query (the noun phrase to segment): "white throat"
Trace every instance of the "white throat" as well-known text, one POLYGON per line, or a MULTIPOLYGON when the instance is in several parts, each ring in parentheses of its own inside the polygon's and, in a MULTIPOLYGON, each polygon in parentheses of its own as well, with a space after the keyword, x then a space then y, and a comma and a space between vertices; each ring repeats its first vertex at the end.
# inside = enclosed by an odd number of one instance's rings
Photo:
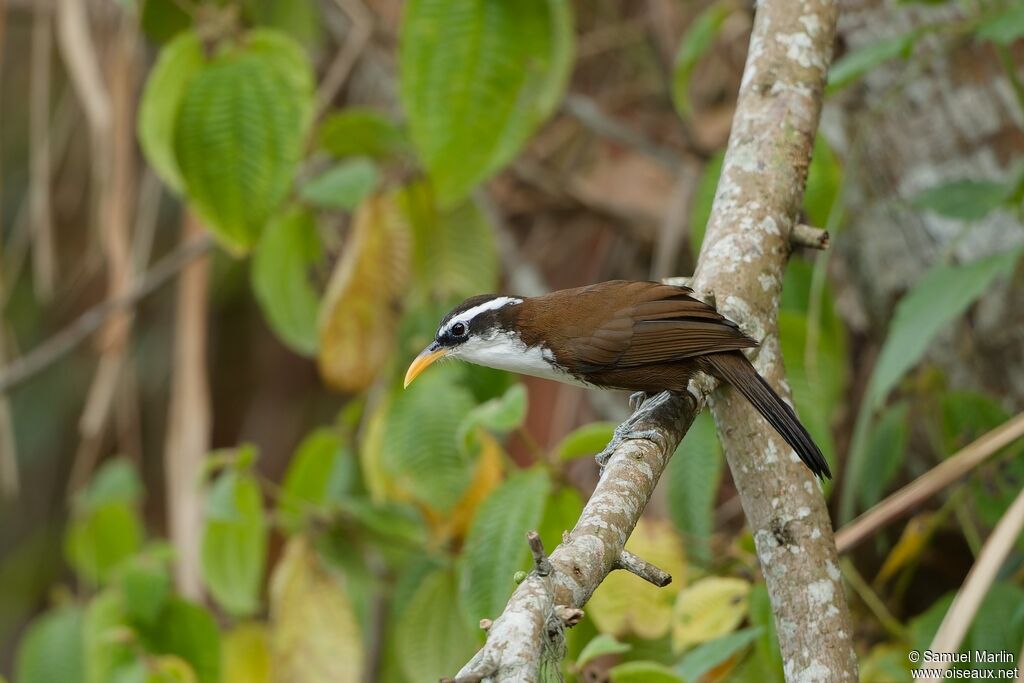
POLYGON ((486 338, 473 337, 452 350, 452 356, 475 364, 506 371, 548 379, 579 386, 590 386, 553 364, 554 357, 550 350, 542 346, 527 347, 518 336, 506 331, 496 331, 486 338))

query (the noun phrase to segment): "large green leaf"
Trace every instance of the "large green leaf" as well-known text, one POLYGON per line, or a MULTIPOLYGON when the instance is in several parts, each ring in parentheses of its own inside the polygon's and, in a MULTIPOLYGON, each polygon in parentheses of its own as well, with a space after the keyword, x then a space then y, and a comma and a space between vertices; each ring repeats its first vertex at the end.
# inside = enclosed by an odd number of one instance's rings
POLYGON ((293 531, 299 528, 310 513, 325 508, 328 503, 338 501, 347 493, 351 492, 357 479, 356 463, 353 454, 346 449, 338 433, 329 429, 318 429, 307 436, 298 447, 292 459, 285 477, 279 501, 278 513, 286 526, 293 531))
POLYGON ((195 674, 198 683, 220 683, 221 651, 219 630, 213 616, 203 607, 178 597, 170 599, 153 624, 139 624, 137 630, 141 643, 152 654, 173 655, 187 662, 195 674))
POLYGON ((445 207, 456 205, 476 185, 514 158, 526 140, 558 104, 572 64, 573 38, 569 3, 565 0, 462 0, 412 0, 406 4, 400 39, 400 95, 408 118, 413 142, 437 189, 440 202, 445 207))
POLYGON ((669 668, 655 661, 640 660, 623 663, 616 666, 608 671, 611 683, 684 683, 684 680, 669 668))
POLYGON ((271 30, 256 31, 239 47, 218 55, 188 83, 176 125, 175 150, 189 200, 222 243, 236 250, 244 250, 257 243, 265 222, 284 198, 290 186, 302 149, 312 101, 312 78, 308 61, 290 39, 271 30))
POLYGON ((693 114, 689 96, 689 85, 692 72, 698 63, 708 51, 719 33, 724 22, 735 9, 728 3, 716 3, 707 7, 690 23, 680 43, 675 56, 673 65, 672 98, 678 113, 685 119, 689 119, 693 114))
POLYGON ((83 612, 80 607, 71 605, 51 611, 34 620, 27 630, 17 651, 15 669, 15 680, 19 683, 65 683, 85 680, 85 670, 83 646, 83 612))
POLYGON ((547 472, 539 468, 514 474, 489 496, 479 508, 467 534, 460 565, 460 594, 471 625, 483 618, 494 619, 500 614, 513 588, 513 574, 522 567, 528 552, 526 533, 537 528, 542 518, 550 486, 547 472))
POLYGON ((918 363, 939 331, 963 313, 974 301, 988 290, 996 278, 1013 270, 1022 252, 1018 249, 1002 253, 964 265, 938 265, 932 268, 897 305, 889 331, 868 384, 865 398, 857 418, 839 506, 840 521, 848 521, 855 514, 856 492, 866 476, 872 476, 865 468, 867 439, 874 414, 907 371, 918 363))
POLYGON ((1020 250, 1012 250, 963 265, 939 265, 932 268, 897 305, 888 334, 871 377, 867 393, 867 405, 869 409, 876 409, 904 374, 919 361, 938 332, 961 314, 975 301, 990 288, 995 279, 1012 271, 1020 256, 1020 250))
POLYGON ((498 258, 491 227, 482 211, 471 201, 444 213, 439 211, 428 187, 421 183, 410 185, 403 193, 403 206, 413 230, 414 242, 413 260, 417 289, 445 302, 465 298, 482 292, 493 291, 497 285, 499 270, 498 258))
POLYGON ((581 426, 566 435, 559 443, 554 450, 559 460, 569 460, 585 456, 595 456, 603 450, 613 438, 616 423, 607 421, 600 421, 581 426))
MULTIPOLYGON (((137 127, 140 145, 149 163, 164 182, 174 190, 180 192, 184 185, 175 154, 174 142, 176 121, 187 86, 202 68, 204 63, 202 43, 198 35, 190 31, 180 34, 161 50, 159 57, 148 78, 140 101, 137 127)), ((147 9, 154 4, 150 1, 146 3, 147 9)))
POLYGON ((374 473, 378 473, 382 480, 375 490, 379 497, 391 490, 400 498, 410 497, 442 513, 450 510, 460 499, 471 479, 473 458, 457 444, 457 429, 475 404, 468 391, 457 384, 458 371, 450 366, 430 369, 405 390, 399 390, 374 418, 363 446, 362 455, 369 485, 374 489, 374 473))
POLYGON ((397 655, 402 669, 409 681, 431 681, 453 676, 469 659, 477 648, 476 632, 470 628, 460 611, 455 576, 450 570, 440 569, 422 579, 417 590, 402 613, 395 630, 395 638, 399 645, 397 655))
POLYGON ((783 664, 768 592, 765 583, 759 583, 753 586, 749 598, 749 621, 758 631, 754 645, 753 665, 756 674, 754 678, 762 683, 781 683, 784 679, 783 664))
POLYGON ((318 321, 320 298, 310 279, 310 270, 324 259, 323 251, 317 232, 315 220, 309 212, 294 208, 270 220, 254 254, 252 266, 252 285, 257 299, 274 330, 289 347, 305 355, 314 355, 318 345, 318 321))
POLYGON ((669 463, 668 470, 668 507, 671 518, 682 538, 689 557, 697 563, 706 565, 711 561, 710 542, 713 529, 713 510, 722 474, 723 456, 713 420, 706 410, 697 416, 669 463))
POLYGON ((525 421, 527 406, 527 396, 525 386, 520 382, 510 387, 503 396, 489 400, 473 408, 460 425, 458 431, 459 443, 468 448, 472 442, 477 429, 482 429, 497 435, 504 435, 518 428, 525 421))
POLYGON ((204 580, 212 595, 223 608, 234 615, 243 616, 251 614, 259 608, 259 595, 265 566, 268 534, 259 485, 251 474, 228 469, 216 480, 210 490, 201 548, 201 567, 204 580))

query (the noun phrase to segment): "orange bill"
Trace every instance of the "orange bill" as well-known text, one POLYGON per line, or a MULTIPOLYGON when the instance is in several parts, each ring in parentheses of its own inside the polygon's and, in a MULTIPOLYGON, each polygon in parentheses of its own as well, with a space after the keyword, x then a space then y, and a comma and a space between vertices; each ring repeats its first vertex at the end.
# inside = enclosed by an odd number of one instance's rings
POLYGON ((448 353, 447 349, 440 347, 435 343, 429 346, 420 353, 412 362, 407 371, 404 381, 404 387, 407 388, 413 381, 416 377, 437 360, 443 357, 448 353))

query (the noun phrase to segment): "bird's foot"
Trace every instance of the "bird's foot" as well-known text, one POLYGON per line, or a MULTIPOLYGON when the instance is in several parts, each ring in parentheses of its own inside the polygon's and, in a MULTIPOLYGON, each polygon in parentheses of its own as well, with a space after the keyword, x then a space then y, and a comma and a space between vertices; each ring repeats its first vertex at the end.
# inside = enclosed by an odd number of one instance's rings
POLYGON ((634 413, 639 410, 643 403, 648 399, 649 395, 645 392, 641 391, 637 391, 630 394, 628 401, 631 412, 634 413))
POLYGON ((663 446, 665 437, 659 430, 639 427, 643 424, 649 422, 651 415, 673 396, 671 392, 665 391, 651 396, 639 391, 630 396, 631 407, 638 403, 634 409, 634 413, 622 423, 615 428, 611 442, 595 457, 602 475, 607 464, 614 452, 626 441, 642 439, 654 442, 659 447, 663 446))

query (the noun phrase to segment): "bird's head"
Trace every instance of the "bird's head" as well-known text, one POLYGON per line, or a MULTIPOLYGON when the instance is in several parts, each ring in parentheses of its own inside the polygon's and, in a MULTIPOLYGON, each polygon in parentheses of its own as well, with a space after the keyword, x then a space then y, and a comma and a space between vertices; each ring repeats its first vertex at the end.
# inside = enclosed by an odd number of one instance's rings
POLYGON ((451 310, 441 321, 434 339, 413 361, 407 371, 404 382, 405 388, 431 364, 444 357, 452 357, 491 367, 504 368, 521 353, 523 345, 509 323, 509 315, 512 309, 523 302, 520 298, 488 294, 469 298, 451 310))

